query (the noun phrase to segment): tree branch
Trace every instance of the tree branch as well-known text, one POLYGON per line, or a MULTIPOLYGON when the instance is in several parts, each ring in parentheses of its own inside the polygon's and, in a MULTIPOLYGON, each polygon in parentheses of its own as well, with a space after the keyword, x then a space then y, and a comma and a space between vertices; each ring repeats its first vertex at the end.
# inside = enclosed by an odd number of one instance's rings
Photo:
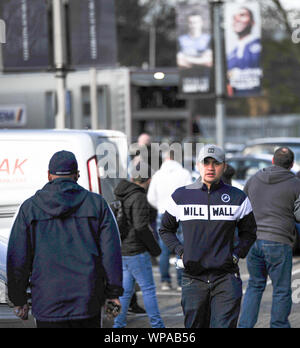
MULTIPOLYGON (((287 32, 292 36, 293 32, 293 29, 289 22, 287 12, 282 6, 280 0, 272 0, 273 2, 276 6, 278 10, 281 14, 283 18, 285 27, 287 32)), ((298 46, 295 44, 292 45, 295 55, 295 59, 296 58, 299 64, 300 64, 300 53, 299 46, 298 46)))
POLYGON ((284 22, 285 27, 288 33, 292 35, 293 31, 293 30, 289 22, 288 17, 286 10, 282 7, 280 0, 272 0, 273 2, 276 6, 278 10, 281 14, 283 16, 284 22))

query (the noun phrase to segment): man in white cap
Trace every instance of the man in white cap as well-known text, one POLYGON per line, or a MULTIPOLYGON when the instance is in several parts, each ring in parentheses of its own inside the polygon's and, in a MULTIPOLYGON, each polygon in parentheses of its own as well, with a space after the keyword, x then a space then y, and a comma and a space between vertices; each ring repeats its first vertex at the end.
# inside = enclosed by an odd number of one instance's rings
POLYGON ((184 267, 182 282, 182 305, 185 318, 185 328, 214 327, 236 327, 239 314, 242 295, 242 284, 239 274, 238 260, 245 257, 256 238, 256 225, 250 201, 244 192, 222 182, 221 178, 226 168, 225 154, 222 148, 211 144, 203 146, 199 154, 197 164, 201 177, 193 184, 178 188, 171 196, 162 220, 160 235, 170 250, 182 258, 184 267), (183 246, 176 236, 176 232, 180 223, 184 237, 183 246), (239 243, 234 243, 235 228, 238 228, 239 243))

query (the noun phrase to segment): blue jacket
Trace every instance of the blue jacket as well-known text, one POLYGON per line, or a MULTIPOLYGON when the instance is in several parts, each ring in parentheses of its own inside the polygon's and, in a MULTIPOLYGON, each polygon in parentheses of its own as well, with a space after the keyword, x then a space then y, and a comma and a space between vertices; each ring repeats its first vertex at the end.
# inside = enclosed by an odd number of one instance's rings
POLYGON ((240 258, 245 257, 256 238, 256 225, 250 202, 244 192, 222 182, 212 185, 209 192, 207 186, 198 179, 195 183, 178 189, 173 193, 168 207, 163 217, 160 232, 161 237, 170 250, 181 256, 183 252, 183 260, 185 268, 185 275, 207 281, 212 281, 221 275, 238 272, 238 267, 233 262, 233 254, 240 258), (184 245, 177 239, 176 234, 179 223, 183 226, 184 245), (235 230, 237 226, 239 242, 234 246, 235 230))
POLYGON ((32 197, 25 201, 22 205, 13 226, 8 244, 7 263, 8 297, 18 307, 27 303, 26 292, 30 280, 33 316, 39 321, 57 321, 88 318, 98 315, 105 298, 116 298, 122 295, 122 267, 120 241, 118 229, 111 211, 106 202, 100 195, 89 192, 70 179, 60 178, 47 184, 32 197))
POLYGON ((261 43, 259 38, 252 41, 245 45, 243 57, 238 57, 237 53, 239 49, 235 48, 228 56, 227 61, 228 66, 228 70, 230 70, 234 68, 244 69, 248 69, 261 68, 261 43))

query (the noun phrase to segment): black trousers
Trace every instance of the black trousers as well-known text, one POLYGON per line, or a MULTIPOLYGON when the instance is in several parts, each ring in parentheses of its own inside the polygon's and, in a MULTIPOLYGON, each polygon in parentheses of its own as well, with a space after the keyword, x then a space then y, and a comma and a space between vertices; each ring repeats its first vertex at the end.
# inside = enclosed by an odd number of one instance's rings
POLYGON ((182 281, 182 305, 185 318, 185 328, 205 328, 209 327, 216 328, 236 328, 239 314, 242 295, 242 282, 238 275, 231 274, 226 274, 215 281, 209 283, 183 276, 182 281))
POLYGON ((100 314, 97 316, 92 318, 77 320, 58 321, 56 322, 48 322, 40 321, 36 320, 36 324, 37 328, 100 328, 101 326, 101 321, 100 314))

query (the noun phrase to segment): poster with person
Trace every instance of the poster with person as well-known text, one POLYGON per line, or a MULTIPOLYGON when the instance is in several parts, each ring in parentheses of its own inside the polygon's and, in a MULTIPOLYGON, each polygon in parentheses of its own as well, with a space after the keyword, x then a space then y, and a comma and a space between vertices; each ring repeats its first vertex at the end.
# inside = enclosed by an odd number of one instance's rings
POLYGON ((213 62, 211 14, 209 3, 190 0, 177 4, 177 44, 178 49, 176 58, 180 73, 180 89, 182 94, 193 94, 210 93, 212 88, 211 84, 211 80, 213 76, 213 62))
POLYGON ((227 92, 229 97, 245 97, 259 95, 261 94, 261 86, 263 73, 261 65, 261 55, 262 51, 261 36, 261 20, 259 2, 246 2, 244 3, 226 3, 224 12, 225 22, 225 42, 227 69, 227 92))
POLYGON ((0 0, 0 29, 2 33, 0 40, 3 44, 2 48, 3 68, 4 72, 15 71, 23 71, 48 70, 52 65, 52 53, 51 46, 49 42, 49 25, 48 6, 46 1, 34 0, 0 0))
POLYGON ((117 62, 117 42, 115 10, 115 4, 114 0, 73 0, 69 2, 69 20, 68 20, 70 36, 70 64, 72 68, 86 68, 98 66, 115 66, 117 62))

